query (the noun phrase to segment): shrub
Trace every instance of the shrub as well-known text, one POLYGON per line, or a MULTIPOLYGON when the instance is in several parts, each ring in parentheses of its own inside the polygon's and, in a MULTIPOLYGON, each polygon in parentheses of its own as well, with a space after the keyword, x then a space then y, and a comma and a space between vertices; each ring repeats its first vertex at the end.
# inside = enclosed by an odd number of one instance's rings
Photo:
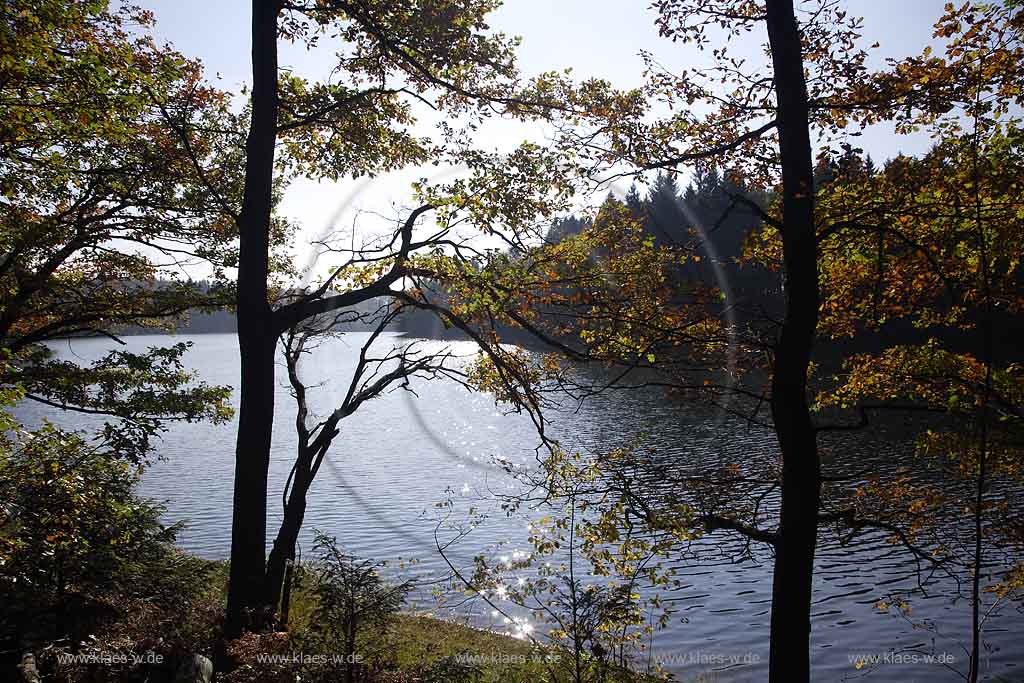
POLYGON ((305 631, 297 634, 296 641, 309 651, 337 655, 337 669, 347 683, 359 680, 367 669, 384 667, 387 656, 387 627, 403 604, 412 584, 408 582, 388 584, 378 571, 382 564, 367 560, 360 560, 339 550, 335 539, 317 531, 314 544, 315 562, 303 569, 300 579, 312 594, 315 602, 311 622, 305 631))
MULTIPOLYGON (((40 666, 57 674, 56 655, 67 651, 136 654, 156 650, 166 657, 210 650, 222 606, 208 589, 215 564, 187 555, 173 545, 180 526, 161 523, 163 507, 134 495, 140 468, 99 450, 80 436, 47 424, 33 431, 7 430, 0 443, 0 650, 49 646, 47 656, 40 657, 40 666)), ((78 674, 69 668, 55 678, 73 681, 78 674)))

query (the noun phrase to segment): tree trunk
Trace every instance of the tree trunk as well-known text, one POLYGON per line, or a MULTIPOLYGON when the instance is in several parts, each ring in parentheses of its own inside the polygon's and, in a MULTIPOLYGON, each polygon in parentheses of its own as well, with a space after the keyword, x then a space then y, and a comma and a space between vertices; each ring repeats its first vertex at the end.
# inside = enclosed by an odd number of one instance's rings
POLYGON ((237 297, 238 331, 241 365, 240 405, 235 469, 230 576, 224 636, 228 639, 239 637, 248 619, 267 606, 265 584, 267 486, 274 407, 274 357, 276 342, 268 300, 269 242, 278 102, 277 95, 277 28, 278 2, 274 0, 254 0, 252 10, 252 59, 253 77, 251 122, 246 147, 246 165, 243 203, 239 218, 240 244, 237 297))
POLYGON ((355 656, 357 627, 355 615, 350 614, 351 619, 349 621, 346 642, 345 683, 356 683, 356 664, 354 660, 355 656))
POLYGON ((808 105, 800 38, 792 0, 767 0, 767 24, 774 71, 783 187, 783 226, 782 231, 786 312, 776 349, 772 380, 772 415, 782 458, 781 514, 774 569, 770 653, 770 680, 776 683, 806 682, 810 679, 809 653, 811 593, 820 491, 820 471, 815 432, 808 406, 806 378, 817 325, 819 302, 817 258, 813 205, 813 180, 808 105))
POLYGON ((971 646, 967 682, 977 683, 980 675, 980 651, 982 646, 981 587, 981 575, 984 564, 984 509, 987 484, 987 460, 990 441, 988 418, 988 407, 993 393, 994 343, 994 309, 991 288, 991 275, 988 255, 989 251, 984 229, 981 194, 981 179, 979 167, 979 108, 981 94, 980 89, 975 103, 972 154, 975 225, 977 236, 982 294, 982 359, 985 369, 985 375, 980 412, 978 416, 980 424, 980 437, 974 507, 974 527, 973 572, 971 584, 971 646))
POLYGON ((299 533, 302 527, 307 501, 308 481, 301 481, 297 478, 288 500, 280 527, 267 563, 266 575, 268 602, 276 608, 280 602, 288 565, 295 557, 295 549, 299 533))

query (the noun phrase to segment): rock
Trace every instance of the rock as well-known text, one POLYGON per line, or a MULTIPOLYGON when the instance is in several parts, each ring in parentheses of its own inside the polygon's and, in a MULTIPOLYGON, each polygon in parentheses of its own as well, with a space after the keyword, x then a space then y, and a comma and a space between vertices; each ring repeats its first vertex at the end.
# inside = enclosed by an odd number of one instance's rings
POLYGON ((210 659, 198 654, 196 654, 183 660, 178 668, 174 679, 174 683, 210 683, 213 673, 213 665, 210 659))
POLYGON ((25 652, 17 668, 20 675, 20 680, 24 683, 41 683, 41 678, 37 668, 34 655, 30 652, 25 652))
POLYGON ((136 655, 136 664, 128 674, 125 683, 172 683, 177 669, 178 662, 166 659, 163 655, 151 650, 147 650, 140 655, 136 655))

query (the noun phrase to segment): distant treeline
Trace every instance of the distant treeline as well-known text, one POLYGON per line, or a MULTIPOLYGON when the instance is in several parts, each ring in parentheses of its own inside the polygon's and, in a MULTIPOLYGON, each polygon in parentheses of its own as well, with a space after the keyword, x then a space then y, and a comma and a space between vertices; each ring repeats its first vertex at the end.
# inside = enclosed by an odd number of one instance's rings
MULTIPOLYGON (((778 307, 779 274, 750 264, 740 265, 739 261, 747 235, 761 225, 757 207, 766 208, 770 198, 767 192, 739 188, 713 169, 697 174, 685 190, 681 189, 674 175, 663 173, 656 176, 647 190, 642 192, 635 184, 622 200, 659 245, 667 247, 692 248, 699 258, 678 269, 680 278, 697 279, 726 292, 738 323, 752 310, 763 310, 772 303, 778 307)), ((443 324, 429 312, 412 311, 402 316, 397 325, 409 335, 437 338, 465 338, 458 330, 444 328, 443 324)), ((570 216, 552 222, 545 237, 547 242, 556 243, 581 232, 591 224, 591 218, 570 216)), ((520 329, 505 326, 499 330, 503 341, 530 346, 537 345, 537 339, 520 329)), ((439 290, 433 294, 443 300, 446 296, 439 290)))
MULTIPOLYGON (((763 296, 777 291, 779 279, 777 275, 760 268, 737 265, 746 235, 761 223, 757 213, 749 206, 734 200, 737 195, 764 207, 768 200, 766 192, 743 190, 731 184, 716 171, 697 174, 692 183, 681 192, 674 175, 661 174, 656 177, 648 191, 642 194, 634 185, 623 201, 645 225, 657 243, 667 246, 696 245, 697 252, 702 258, 701 263, 682 268, 684 277, 703 279, 716 286, 728 288, 733 298, 755 298, 766 302, 772 298, 763 296)), ((231 306, 211 310, 190 310, 176 319, 173 334, 233 333, 237 331, 237 318, 231 306)), ((438 317, 427 311, 413 310, 401 315, 393 325, 394 330, 413 337, 444 339, 465 338, 460 331, 445 327, 438 317)), ((571 216, 552 222, 546 237, 549 242, 557 242, 584 229, 590 219, 571 216)), ((520 330, 506 329, 502 337, 511 343, 529 343, 537 341, 520 330)), ((117 331, 123 335, 160 333, 156 328, 130 325, 117 331)), ((367 315, 367 320, 345 324, 343 328, 349 330, 369 329, 373 324, 367 315)), ((201 293, 209 293, 215 285, 207 280, 198 280, 192 284, 201 293)), ((359 306, 360 312, 369 313, 379 308, 381 301, 371 300, 359 306)), ((159 289, 176 283, 158 279, 152 286, 159 289)), ((434 293, 435 299, 446 300, 446 294, 439 287, 434 293)))
MULTIPOLYGON (((693 248, 700 259, 678 269, 680 278, 698 279, 726 292, 732 320, 738 326, 772 327, 784 314, 783 274, 752 263, 739 263, 747 237, 761 226, 760 210, 767 210, 774 197, 766 190, 739 187, 714 169, 697 173, 686 189, 681 189, 674 175, 662 173, 655 177, 645 192, 633 186, 622 200, 659 245, 693 248)), ((916 327, 911 319, 883 323, 883 334, 856 335, 851 339, 818 343, 814 359, 828 366, 854 353, 878 351, 881 344, 919 344, 927 341, 927 335, 937 336, 949 348, 979 355, 979 337, 954 328, 924 332, 916 327)), ((818 188, 848 174, 864 175, 885 172, 892 160, 878 169, 870 157, 863 158, 849 148, 839 159, 820 159, 815 169, 815 183, 818 188)), ((1024 349, 1018 341, 1024 336, 1022 319, 1008 311, 996 311, 997 322, 994 349, 1003 358, 1024 359, 1024 349)), ((413 311, 403 316, 397 326, 409 335, 436 338, 464 338, 458 330, 448 329, 429 312, 413 311)), ((590 218, 572 216, 553 222, 545 238, 554 244, 587 228, 590 218)), ((514 327, 500 329, 504 341, 537 347, 537 339, 514 327)))
MULTIPOLYGON (((206 310, 198 309, 189 310, 175 319, 173 331, 144 326, 132 326, 119 328, 116 333, 123 335, 171 333, 182 334, 232 333, 237 332, 237 317, 232 306, 226 304, 220 307, 212 307, 206 310)), ((361 315, 353 317, 353 321, 338 324, 338 329, 355 331, 374 328, 373 316, 384 302, 380 299, 373 299, 352 307, 348 309, 361 315)), ((189 284, 199 293, 206 294, 213 292, 214 284, 206 280, 198 280, 189 284)), ((156 280, 152 286, 157 289, 173 286, 180 287, 181 283, 164 280, 156 280)))
MULTIPOLYGON (((644 192, 634 185, 622 200, 659 245, 692 248, 701 259, 679 268, 680 278, 697 279, 725 291, 733 320, 738 326, 778 318, 783 312, 782 275, 751 263, 740 263, 746 238, 761 225, 759 209, 767 209, 773 197, 765 190, 738 187, 714 169, 697 173, 687 187, 682 190, 673 174, 658 174, 644 192)), ((409 310, 392 323, 394 331, 413 337, 440 339, 465 339, 465 335, 457 329, 447 328, 437 316, 424 310, 409 310)), ((216 311, 190 311, 177 319, 176 334, 233 333, 237 328, 236 315, 228 306, 216 311)), ((863 163, 853 154, 833 162, 821 161, 814 172, 818 187, 845 173, 879 173, 869 156, 863 163)), ((825 363, 859 351, 872 351, 881 340, 876 334, 818 346, 816 357, 825 363)), ((1018 341, 1024 329, 1017 317, 1001 312, 995 343, 1000 354, 1021 357, 1018 341)), ((591 222, 587 217, 571 216, 554 221, 546 234, 547 241, 555 243, 584 230, 591 222)), ((890 342, 919 343, 926 341, 910 320, 885 325, 890 342)), ((951 328, 939 336, 954 349, 971 351, 977 339, 951 328)), ((517 328, 507 327, 500 330, 503 341, 530 346, 537 346, 537 339, 517 328)), ((343 330, 367 330, 374 324, 368 314, 363 320, 343 325, 343 330)), ((370 314, 384 302, 371 299, 358 307, 360 312, 370 314)), ((121 330, 122 334, 154 333, 152 328, 136 327, 121 330)), ((431 297, 442 303, 448 295, 437 285, 431 297)), ((194 285, 205 293, 213 284, 199 280, 194 285)), ((157 281, 157 287, 170 284, 157 281)))
MULTIPOLYGON (((752 264, 740 264, 744 243, 748 235, 762 224, 758 210, 764 210, 770 201, 770 194, 763 190, 738 187, 713 168, 705 172, 697 172, 692 182, 682 191, 674 175, 663 173, 655 177, 648 190, 643 193, 634 184, 623 200, 632 213, 644 226, 658 245, 692 250, 697 257, 678 270, 680 278, 700 280, 723 291, 738 313, 751 307, 767 305, 779 291, 780 279, 778 274, 752 264)), ((556 242, 580 231, 588 224, 588 220, 571 217, 554 223, 547 236, 548 241, 556 242)))

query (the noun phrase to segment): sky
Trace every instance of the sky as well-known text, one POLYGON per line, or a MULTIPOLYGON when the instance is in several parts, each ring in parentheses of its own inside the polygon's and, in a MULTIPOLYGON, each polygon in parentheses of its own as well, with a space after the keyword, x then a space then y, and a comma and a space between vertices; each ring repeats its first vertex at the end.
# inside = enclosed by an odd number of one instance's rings
MULTIPOLYGON (((570 66, 579 77, 603 77, 622 87, 640 85, 643 65, 637 51, 647 48, 671 64, 687 64, 689 47, 673 44, 658 37, 654 24, 655 14, 646 0, 508 0, 491 18, 490 25, 497 30, 523 38, 518 57, 521 70, 527 74, 570 66)), ((138 0, 157 15, 157 36, 170 41, 185 54, 202 59, 209 72, 220 74, 226 87, 235 87, 249 79, 249 0, 138 0)), ((899 56, 910 50, 916 51, 930 41, 933 23, 941 14, 945 0, 846 0, 850 11, 865 18, 865 36, 879 41, 881 56, 899 56)), ((325 74, 330 67, 325 55, 306 55, 302 49, 283 47, 281 63, 311 74, 325 74)))
MULTIPOLYGON (((622 88, 642 85, 644 65, 638 51, 650 50, 664 66, 683 69, 705 59, 694 49, 658 37, 649 0, 507 0, 490 18, 490 28, 522 39, 516 58, 524 75, 571 68, 575 79, 601 77, 622 88)), ((202 59, 209 78, 218 78, 219 87, 236 93, 249 79, 249 0, 135 0, 155 13, 157 38, 170 42, 186 56, 202 59)), ((280 210, 302 226, 301 244, 338 226, 350 225, 367 218, 360 210, 386 212, 409 201, 408 183, 426 172, 412 169, 371 181, 330 183, 300 182, 290 188, 280 210)), ((878 41, 881 47, 873 52, 876 66, 885 58, 917 53, 932 41, 932 24, 942 13, 945 0, 845 0, 850 12, 863 17, 866 42, 878 41)), ((897 138, 884 126, 851 141, 880 161, 900 153, 918 154, 930 145, 926 136, 897 138)), ((330 49, 307 52, 303 48, 286 44, 281 47, 280 64, 310 78, 326 77, 332 66, 330 49)), ((502 122, 483 129, 483 143, 509 149, 523 139, 542 139, 544 132, 523 124, 502 122)), ((310 252, 300 249, 299 262, 309 262, 310 252)))

